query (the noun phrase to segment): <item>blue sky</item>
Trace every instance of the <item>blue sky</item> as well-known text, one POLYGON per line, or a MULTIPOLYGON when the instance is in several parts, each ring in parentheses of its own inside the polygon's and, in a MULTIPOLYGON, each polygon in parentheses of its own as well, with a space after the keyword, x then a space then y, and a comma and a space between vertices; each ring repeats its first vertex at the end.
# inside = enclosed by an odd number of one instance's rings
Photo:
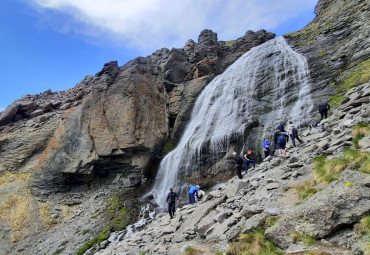
POLYGON ((243 36, 247 30, 265 29, 280 35, 298 30, 310 22, 314 17, 314 10, 317 0, 156 0, 104 0, 2 0, 0 11, 0 61, 1 65, 0 72, 0 111, 15 100, 27 94, 38 94, 50 88, 54 91, 63 90, 73 87, 87 75, 93 75, 102 69, 104 63, 115 60, 121 65, 136 57, 149 55, 157 49, 164 48, 182 48, 189 38, 196 41, 201 30, 208 28, 216 32, 219 40, 231 40, 243 36))

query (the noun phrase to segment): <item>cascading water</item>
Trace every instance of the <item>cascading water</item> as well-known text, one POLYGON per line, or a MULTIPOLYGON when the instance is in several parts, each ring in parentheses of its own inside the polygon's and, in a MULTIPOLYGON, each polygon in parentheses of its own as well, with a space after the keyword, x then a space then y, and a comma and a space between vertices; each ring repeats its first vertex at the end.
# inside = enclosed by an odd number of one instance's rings
POLYGON ((161 162, 154 186, 151 192, 159 206, 163 207, 170 187, 181 188, 178 178, 179 173, 191 168, 192 164, 198 159, 205 148, 209 152, 226 151, 230 141, 234 137, 243 135, 249 119, 253 116, 257 116, 260 123, 264 126, 263 133, 267 132, 267 128, 272 129, 273 125, 283 120, 292 120, 298 125, 304 122, 312 108, 312 102, 309 94, 310 89, 308 65, 304 57, 291 49, 284 38, 280 37, 253 48, 242 56, 223 73, 206 86, 197 99, 189 122, 176 148, 167 155, 161 162))

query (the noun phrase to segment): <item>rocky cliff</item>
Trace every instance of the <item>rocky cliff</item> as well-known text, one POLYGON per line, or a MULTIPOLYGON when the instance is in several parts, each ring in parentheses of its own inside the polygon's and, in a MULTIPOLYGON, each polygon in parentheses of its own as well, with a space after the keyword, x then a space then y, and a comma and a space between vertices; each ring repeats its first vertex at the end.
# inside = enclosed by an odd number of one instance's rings
MULTIPOLYGON (((73 254, 82 247, 94 247, 90 252, 107 245, 108 241, 95 245, 108 238, 110 232, 123 229, 126 224, 133 222, 140 207, 137 197, 147 190, 155 177, 159 162, 163 156, 177 144, 188 122, 197 97, 208 83, 224 71, 237 59, 252 48, 271 40, 275 35, 262 30, 257 32, 250 31, 231 44, 217 40, 217 34, 210 30, 203 30, 197 41, 189 40, 183 49, 161 49, 147 57, 140 57, 120 66, 115 61, 108 63, 94 76, 87 76, 72 89, 58 92, 47 91, 38 95, 27 95, 11 104, 0 116, 0 237, 0 244, 5 254, 73 254)), ((309 200, 300 201, 295 188, 312 179, 312 158, 325 151, 339 158, 343 147, 349 146, 351 128, 358 123, 369 122, 368 102, 368 84, 353 90, 344 95, 351 87, 368 82, 369 35, 369 1, 320 0, 315 10, 316 18, 302 30, 284 36, 292 48, 307 58, 311 88, 308 92, 314 106, 332 96, 333 105, 345 104, 323 126, 324 130, 305 135, 305 145, 290 151, 289 161, 277 159, 261 164, 255 173, 240 181, 233 179, 224 188, 209 194, 205 203, 181 208, 175 221, 170 221, 163 215, 159 215, 152 225, 117 246, 109 247, 103 254, 125 253, 146 252, 157 254, 177 254, 184 245, 202 246, 204 254, 228 250, 227 243, 236 242, 241 227, 246 232, 264 224, 267 216, 282 216, 277 225, 266 230, 267 237, 285 251, 297 252, 308 248, 293 245, 308 236, 317 240, 324 239, 330 243, 321 242, 313 251, 321 248, 333 254, 340 249, 359 254, 366 239, 359 223, 362 217, 369 212, 368 175, 352 171, 350 164, 335 183, 317 184, 312 190, 322 190, 309 200), (297 210, 294 206, 295 202, 303 203, 297 210), (208 247, 209 242, 216 242, 218 246, 208 247), (341 235, 348 237, 348 242, 341 235)), ((241 150, 243 146, 258 150, 262 135, 270 135, 276 122, 265 125, 260 116, 274 113, 274 109, 264 107, 275 100, 268 94, 276 89, 269 82, 271 70, 260 69, 251 104, 254 110, 241 118, 241 123, 247 123, 243 135, 230 149, 241 150)), ((204 158, 209 160, 196 163, 187 178, 194 181, 196 177, 207 181, 213 178, 224 179, 232 174, 234 165, 228 150, 214 156, 204 151, 204 158)), ((300 98, 294 95, 297 88, 295 82, 290 82, 282 92, 288 99, 283 106, 284 110, 290 107, 300 98)), ((281 67, 279 79, 288 80, 298 72, 285 72, 281 67)), ((367 137, 360 140, 360 150, 369 150, 367 137)), ((313 111, 304 118, 308 121, 315 118, 313 111)), ((266 60, 281 53, 277 51, 266 60)))
POLYGON ((113 254, 326 254, 369 254, 370 250, 369 222, 370 200, 370 128, 368 124, 370 120, 370 83, 365 83, 349 91, 344 97, 349 101, 334 111, 331 116, 320 123, 318 127, 304 130, 301 135, 303 142, 296 147, 288 146, 289 158, 269 157, 241 179, 235 176, 226 183, 209 192, 201 201, 192 205, 186 205, 178 207, 172 220, 166 212, 158 214, 152 222, 129 237, 104 249, 97 247, 90 250, 88 254, 108 255, 113 254), (365 129, 363 135, 359 135, 359 128, 365 129), (354 140, 362 137, 357 145, 354 140))
MULTIPOLYGON (((10 241, 17 242, 6 251, 10 253, 14 246, 21 252, 28 254, 36 238, 45 239, 42 229, 47 230, 51 228, 65 234, 71 231, 81 232, 78 228, 91 225, 97 226, 97 233, 109 223, 111 215, 103 220, 100 216, 95 220, 80 221, 76 219, 68 223, 72 216, 83 214, 89 217, 96 213, 95 206, 101 210, 107 206, 106 200, 115 201, 112 195, 119 191, 126 191, 125 200, 135 199, 147 189, 150 180, 155 176, 158 162, 165 151, 175 144, 189 118, 189 114, 197 96, 207 83, 224 70, 246 51, 273 38, 274 34, 262 30, 257 32, 249 31, 230 46, 217 39, 217 34, 210 30, 203 30, 197 41, 189 40, 183 49, 160 49, 150 56, 137 58, 120 67, 115 61, 105 64, 103 69, 94 76, 87 76, 71 90, 57 92, 47 91, 38 95, 27 95, 9 105, 0 115, 0 170, 2 177, 0 184, 2 205, 0 211, 3 216, 1 245, 6 246, 10 241), (13 220, 6 217, 10 210, 25 211, 13 220), (128 194, 134 189, 135 195, 128 194)), ((83 240, 72 238, 68 243, 69 250, 77 244, 82 244, 83 240)), ((124 205, 134 213, 138 208, 138 202, 124 205)), ((44 254, 51 253, 55 247, 51 245, 44 254)), ((123 204, 119 203, 115 210, 122 209, 123 204)), ((59 233, 55 232, 55 240, 59 233)))

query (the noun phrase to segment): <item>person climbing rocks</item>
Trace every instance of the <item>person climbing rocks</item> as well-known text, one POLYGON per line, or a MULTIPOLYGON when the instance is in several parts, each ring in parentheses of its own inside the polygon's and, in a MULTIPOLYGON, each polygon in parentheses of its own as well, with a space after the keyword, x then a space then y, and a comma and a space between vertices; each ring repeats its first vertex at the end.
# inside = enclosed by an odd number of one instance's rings
POLYGON ((278 129, 282 132, 285 132, 284 126, 284 122, 280 122, 280 124, 275 128, 278 129))
POLYGON ((288 133, 292 143, 293 147, 296 147, 295 140, 296 139, 301 143, 303 143, 301 139, 299 138, 298 134, 298 130, 295 126, 292 121, 289 121, 288 133))
POLYGON ((233 155, 235 159, 236 164, 236 168, 237 176, 240 178, 238 179, 242 179, 242 175, 241 172, 243 161, 241 157, 235 152, 233 152, 233 155))
POLYGON ((289 141, 289 137, 286 133, 281 131, 280 129, 276 129, 276 131, 274 135, 274 138, 275 148, 279 150, 279 156, 282 157, 282 156, 286 157, 286 143, 289 141))
POLYGON ((252 165, 253 163, 253 168, 250 170, 253 170, 254 169, 256 164, 254 155, 252 151, 253 150, 247 150, 245 155, 244 153, 244 158, 245 170, 246 168, 245 173, 247 174, 249 167, 250 162, 252 165))
POLYGON ((319 104, 319 112, 321 116, 321 119, 319 120, 323 120, 325 116, 326 119, 327 117, 327 113, 329 109, 330 111, 330 105, 326 102, 319 104))
POLYGON ((170 193, 169 191, 166 201, 166 202, 168 205, 168 210, 171 220, 175 214, 175 210, 176 200, 177 197, 177 202, 179 202, 179 198, 176 192, 174 192, 172 188, 169 189, 170 193))
POLYGON ((270 142, 268 138, 265 138, 263 142, 262 143, 264 153, 264 157, 267 158, 270 154, 270 142))
POLYGON ((199 200, 199 194, 198 196, 199 188, 200 188, 199 185, 195 185, 197 186, 192 186, 189 190, 188 194, 189 198, 189 202, 190 204, 194 204, 195 202, 195 194, 199 200))

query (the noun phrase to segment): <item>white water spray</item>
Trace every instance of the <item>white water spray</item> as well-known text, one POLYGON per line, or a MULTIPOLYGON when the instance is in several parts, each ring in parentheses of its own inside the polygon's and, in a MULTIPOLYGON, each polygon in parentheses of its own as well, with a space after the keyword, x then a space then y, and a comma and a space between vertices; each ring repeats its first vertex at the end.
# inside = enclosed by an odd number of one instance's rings
POLYGON ((282 120, 293 120, 296 125, 304 122, 312 108, 312 102, 309 94, 310 90, 308 65, 304 57, 291 49, 284 39, 280 37, 253 48, 242 56, 223 73, 206 86, 197 99, 189 122, 176 148, 167 155, 162 161, 151 192, 159 206, 164 207, 169 187, 180 187, 181 184, 178 179, 179 172, 186 171, 191 168, 194 162, 200 158, 202 149, 206 148, 210 152, 225 151, 231 139, 236 136, 243 136, 247 123, 251 116, 257 116, 265 128, 270 128, 282 120))

